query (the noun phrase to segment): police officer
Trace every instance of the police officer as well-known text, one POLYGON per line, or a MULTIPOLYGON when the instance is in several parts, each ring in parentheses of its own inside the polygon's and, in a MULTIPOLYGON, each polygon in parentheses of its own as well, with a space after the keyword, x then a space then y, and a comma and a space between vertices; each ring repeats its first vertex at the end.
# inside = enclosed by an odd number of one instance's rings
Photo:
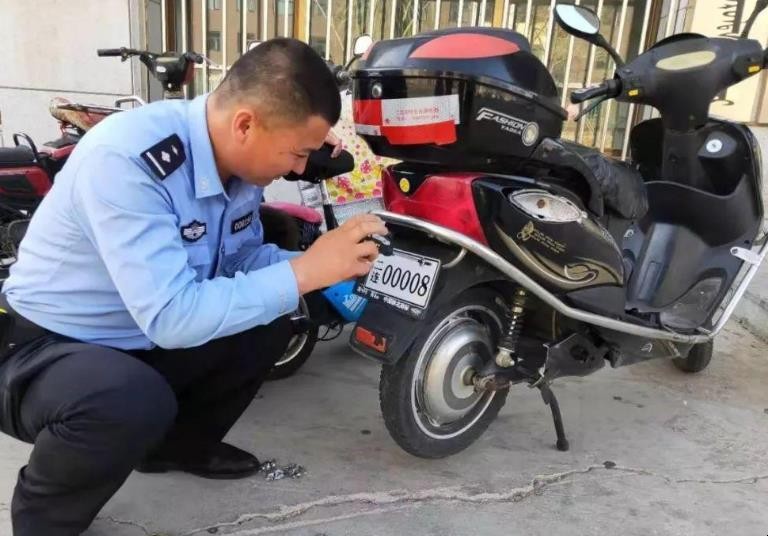
POLYGON ((297 40, 274 39, 241 56, 215 91, 188 102, 160 102, 109 117, 85 135, 35 214, 3 291, 2 316, 17 322, 0 356, 0 426, 4 432, 35 445, 28 464, 20 470, 12 504, 12 520, 16 536, 70 536, 82 533, 134 468, 146 472, 185 471, 209 478, 237 478, 253 474, 260 465, 255 456, 221 441, 253 398, 268 371, 285 350, 292 331, 286 315, 295 309, 300 295, 367 272, 379 251, 365 236, 387 232, 376 216, 357 217, 322 237, 301 256, 264 243, 257 209, 263 187, 288 171, 303 172, 309 153, 322 145, 340 114, 340 97, 333 78, 321 57, 297 40))

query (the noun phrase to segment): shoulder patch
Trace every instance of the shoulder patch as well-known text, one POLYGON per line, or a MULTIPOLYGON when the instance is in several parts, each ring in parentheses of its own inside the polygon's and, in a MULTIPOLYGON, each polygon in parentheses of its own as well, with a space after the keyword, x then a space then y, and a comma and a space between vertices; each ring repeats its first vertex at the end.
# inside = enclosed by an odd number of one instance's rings
POLYGON ((186 157, 183 144, 177 134, 173 134, 141 153, 142 158, 153 172, 158 176, 160 180, 164 179, 179 167, 186 159, 186 157))
POLYGON ((195 242, 207 233, 207 226, 205 223, 194 220, 192 222, 180 228, 181 236, 184 241, 191 242, 195 242))

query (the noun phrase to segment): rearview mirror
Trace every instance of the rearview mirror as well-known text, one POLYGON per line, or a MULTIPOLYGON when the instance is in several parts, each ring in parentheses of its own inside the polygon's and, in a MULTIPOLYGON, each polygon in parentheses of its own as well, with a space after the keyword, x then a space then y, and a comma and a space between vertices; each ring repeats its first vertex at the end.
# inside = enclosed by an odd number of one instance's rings
POLYGON ((353 56, 358 57, 364 55, 371 46, 373 44, 373 40, 371 36, 367 34, 362 34, 356 38, 354 43, 353 50, 353 56))
POLYGON ((740 36, 742 38, 748 38, 749 34, 756 19, 758 15, 768 7, 768 0, 757 0, 754 7, 753 11, 747 20, 745 24, 742 32, 740 36))
POLYGON ((587 39, 592 39, 599 34, 600 21, 597 15, 589 9, 579 6, 567 4, 560 4, 555 7, 555 17, 559 25, 569 34, 587 39))
POLYGON ((618 53, 603 36, 599 31, 600 27, 600 20, 596 13, 590 9, 584 7, 571 4, 560 4, 555 7, 554 13, 555 19, 560 27, 566 32, 573 36, 581 38, 607 51, 611 56, 615 62, 617 68, 624 65, 624 61, 618 53))

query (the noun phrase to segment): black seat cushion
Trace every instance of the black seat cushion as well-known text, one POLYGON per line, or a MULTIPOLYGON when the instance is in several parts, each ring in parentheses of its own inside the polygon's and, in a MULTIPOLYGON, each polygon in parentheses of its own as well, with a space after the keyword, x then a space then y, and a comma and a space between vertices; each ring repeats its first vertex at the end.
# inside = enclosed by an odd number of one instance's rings
POLYGON ((533 160, 552 166, 563 178, 570 179, 576 175, 584 180, 589 189, 588 195, 585 199, 590 210, 601 219, 607 210, 623 219, 632 220, 643 218, 648 209, 648 203, 646 189, 642 176, 636 169, 627 164, 604 155, 595 149, 560 139, 544 138, 532 156, 533 160))
POLYGON ((625 162, 617 161, 597 152, 580 154, 591 170, 598 183, 606 206, 624 218, 635 220, 643 217, 648 212, 648 199, 646 187, 641 175, 638 171, 625 162))
POLYGON ((5 165, 6 168, 8 164, 32 164, 36 162, 35 156, 31 148, 22 145, 22 146, 0 148, 0 166, 5 165))

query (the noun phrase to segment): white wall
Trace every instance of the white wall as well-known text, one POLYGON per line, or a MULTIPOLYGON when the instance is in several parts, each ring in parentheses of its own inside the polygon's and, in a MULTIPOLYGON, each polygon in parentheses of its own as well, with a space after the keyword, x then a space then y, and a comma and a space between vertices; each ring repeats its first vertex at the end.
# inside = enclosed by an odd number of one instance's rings
POLYGON ((302 200, 299 188, 298 183, 278 179, 265 189, 264 196, 266 201, 278 201, 291 202, 301 204, 302 200))
MULTIPOLYGON (((762 78, 766 76, 764 72, 751 77, 727 89, 727 97, 733 104, 722 101, 714 102, 710 108, 710 114, 740 122, 759 122, 763 120, 758 114, 761 97, 760 92, 764 88, 762 78)), ((725 23, 724 12, 730 11, 726 6, 733 3, 713 0, 704 0, 696 3, 693 11, 694 15, 690 31, 699 33, 712 37, 717 36, 726 31, 718 28, 725 23)), ((768 11, 760 14, 756 20, 749 37, 758 40, 764 48, 768 43, 768 11)), ((757 0, 745 0, 742 25, 753 10, 757 0)))
POLYGON ((25 131, 40 143, 58 137, 58 124, 48 113, 48 102, 55 95, 82 102, 111 104, 116 97, 133 94, 139 85, 133 81, 136 69, 130 62, 123 63, 117 58, 101 58, 96 55, 96 48, 115 48, 121 46, 131 46, 132 38, 137 45, 138 31, 131 31, 136 19, 135 0, 0 0, 0 111, 5 144, 10 144, 12 132, 25 131))

